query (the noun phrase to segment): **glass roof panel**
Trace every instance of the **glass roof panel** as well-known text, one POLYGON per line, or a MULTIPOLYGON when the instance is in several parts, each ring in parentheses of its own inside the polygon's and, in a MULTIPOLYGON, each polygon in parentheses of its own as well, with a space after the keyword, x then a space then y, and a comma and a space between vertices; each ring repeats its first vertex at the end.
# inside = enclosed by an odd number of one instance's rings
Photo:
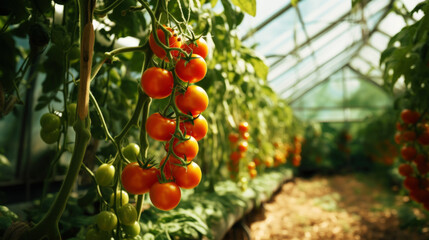
POLYGON ((380 24, 379 28, 383 30, 382 31, 392 36, 394 35, 401 29, 405 26, 405 23, 402 17, 397 15, 394 13, 389 13, 382 21, 380 24))
POLYGON ((385 50, 390 39, 385 35, 380 33, 381 32, 376 31, 371 37, 369 40, 369 42, 373 47, 377 48, 380 52, 385 50))

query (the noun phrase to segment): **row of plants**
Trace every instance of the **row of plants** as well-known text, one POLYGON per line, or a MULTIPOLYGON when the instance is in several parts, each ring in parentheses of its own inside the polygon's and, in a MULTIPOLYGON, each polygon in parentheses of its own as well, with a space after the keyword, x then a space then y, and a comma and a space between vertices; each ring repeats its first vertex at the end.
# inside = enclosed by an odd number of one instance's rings
MULTIPOLYGON (((0 69, 6 80, 1 82, 1 116, 5 119, 22 112, 21 118, 36 113, 41 115, 38 127, 32 125, 31 119, 21 126, 23 131, 40 128, 40 138, 34 142, 44 141, 53 153, 49 160, 42 197, 21 221, 6 221, 5 239, 57 239, 62 238, 111 239, 167 239, 180 232, 179 236, 188 239, 198 239, 203 235, 209 237, 213 234, 207 228, 213 223, 212 214, 201 214, 202 210, 226 213, 235 204, 227 201, 244 202, 235 189, 247 190, 249 185, 260 190, 269 189, 256 175, 278 181, 282 174, 263 176, 263 172, 274 166, 280 167, 286 161, 286 142, 298 144, 302 139, 292 137, 299 134, 301 127, 285 101, 280 99, 266 83, 268 68, 252 49, 242 44, 235 30, 244 18, 244 12, 255 15, 256 2, 226 1, 174 1, 116 0, 112 1, 78 0, 61 1, 40 0, 5 4, 0 21, 3 27, 0 36, 6 50, 0 69), (228 165, 233 144, 228 141, 228 136, 238 128, 242 139, 239 145, 241 163, 236 168, 235 182, 221 183, 234 190, 220 197, 219 183, 229 178, 228 165), (66 174, 60 189, 53 195, 48 194, 54 174, 68 155, 66 174), (139 40, 139 45, 120 47, 115 44, 125 37, 133 37, 139 40), (77 179, 88 183, 78 188, 85 193, 76 198, 70 196, 77 179), (222 208, 207 206, 215 204, 213 198, 225 203, 222 208), (211 9, 220 3, 224 11, 218 14, 211 9), (18 45, 27 40, 28 47, 18 45), (41 86, 41 93, 35 91, 36 86, 41 86), (188 211, 192 202, 193 214, 188 211), (178 207, 177 211, 165 212, 178 207)), ((31 141, 31 134, 27 134, 27 141, 31 141)))

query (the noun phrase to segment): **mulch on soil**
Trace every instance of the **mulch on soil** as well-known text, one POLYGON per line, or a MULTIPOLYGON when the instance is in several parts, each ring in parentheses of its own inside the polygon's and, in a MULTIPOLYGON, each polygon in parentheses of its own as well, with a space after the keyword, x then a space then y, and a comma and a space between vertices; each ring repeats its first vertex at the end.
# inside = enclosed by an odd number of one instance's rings
POLYGON ((393 194, 380 185, 361 178, 360 181, 355 175, 344 175, 346 176, 316 177, 309 179, 298 179, 294 182, 284 184, 281 190, 271 201, 264 204, 262 208, 249 216, 247 220, 253 240, 286 240, 319 239, 365 239, 412 240, 429 239, 429 228, 423 228, 421 232, 415 229, 400 229, 397 209, 403 201, 401 197, 393 194))

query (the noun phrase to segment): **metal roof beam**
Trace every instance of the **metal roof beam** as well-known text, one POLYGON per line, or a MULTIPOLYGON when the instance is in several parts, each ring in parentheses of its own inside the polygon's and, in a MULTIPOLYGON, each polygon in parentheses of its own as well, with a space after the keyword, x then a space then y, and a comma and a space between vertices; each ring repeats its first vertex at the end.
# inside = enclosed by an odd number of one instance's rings
POLYGON ((293 7, 290 3, 272 15, 261 23, 254 29, 251 30, 244 35, 241 40, 244 41, 255 33, 263 28, 271 22, 293 7))

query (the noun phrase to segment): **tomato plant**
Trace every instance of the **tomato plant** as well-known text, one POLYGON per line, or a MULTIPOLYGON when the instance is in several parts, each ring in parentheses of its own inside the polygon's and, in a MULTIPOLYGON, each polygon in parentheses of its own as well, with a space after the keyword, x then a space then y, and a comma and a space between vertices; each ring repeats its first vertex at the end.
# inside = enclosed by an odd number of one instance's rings
POLYGON ((144 92, 149 96, 156 99, 161 99, 169 96, 172 92, 174 84, 173 76, 171 72, 167 70, 160 68, 155 67, 151 67, 144 72, 141 77, 141 86, 144 92))
POLYGON ((150 192, 150 199, 154 206, 161 210, 167 211, 172 209, 176 207, 179 203, 181 198, 181 191, 179 187, 176 183, 172 182, 161 183, 157 182, 151 187, 150 192))

